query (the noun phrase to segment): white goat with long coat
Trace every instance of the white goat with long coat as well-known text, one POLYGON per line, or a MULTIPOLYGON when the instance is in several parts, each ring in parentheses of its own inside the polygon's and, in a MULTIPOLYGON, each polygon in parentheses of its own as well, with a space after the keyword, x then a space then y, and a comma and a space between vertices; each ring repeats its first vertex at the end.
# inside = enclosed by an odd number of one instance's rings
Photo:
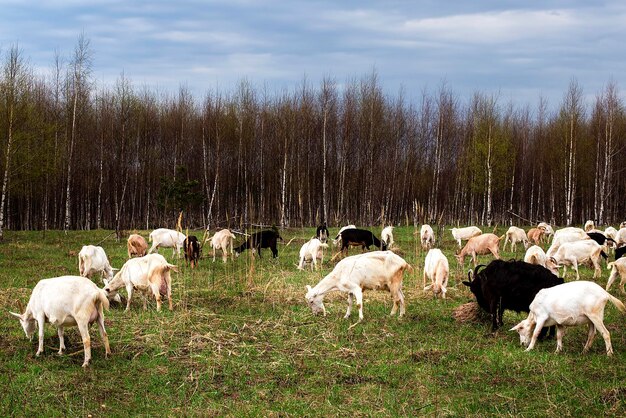
POLYGON ((105 355, 107 356, 111 353, 107 334, 105 329, 103 309, 109 309, 109 302, 104 291, 100 289, 89 279, 81 276, 63 276, 54 278, 40 280, 33 290, 25 312, 21 314, 10 312, 14 316, 18 318, 27 337, 31 340, 36 328, 38 328, 39 343, 36 357, 44 351, 44 324, 48 322, 56 326, 60 342, 58 354, 62 354, 66 348, 64 342, 64 327, 78 326, 84 347, 84 358, 83 367, 87 367, 91 359, 91 341, 89 333, 89 325, 94 322, 98 322, 99 331, 105 347, 105 355))
POLYGON ((306 263, 311 263, 311 270, 317 269, 317 261, 319 259, 321 264, 323 261, 323 250, 329 247, 327 243, 322 243, 320 239, 314 237, 302 245, 299 254, 299 260, 298 269, 303 270, 306 263))
POLYGON ((426 256, 425 261, 423 275, 424 292, 432 288, 433 292, 436 298, 440 293, 443 299, 445 299, 446 292, 449 275, 449 264, 445 255, 438 249, 430 249, 426 256), (431 284, 426 287, 426 282, 427 278, 431 280, 431 284))
POLYGON ((222 254, 222 260, 225 264, 230 253, 232 261, 234 259, 233 242, 235 238, 234 234, 230 230, 225 228, 217 231, 213 237, 206 239, 211 242, 209 243, 213 250, 213 263, 216 259, 216 250, 221 250, 222 254))
MULTIPOLYGON (((171 287, 171 283, 170 270, 177 271, 177 266, 168 263, 162 255, 158 254, 149 254, 143 257, 130 259, 126 262, 112 280, 106 284, 104 290, 109 297, 115 296, 118 289, 125 286, 127 293, 127 301, 126 312, 129 311, 132 297, 134 290, 141 291, 145 293, 152 293, 155 298, 157 306, 157 311, 161 311, 161 294, 165 295, 168 299, 169 309, 172 310, 171 287)), ((146 299, 144 298, 143 308, 146 309, 146 299)))
POLYGON ((552 287, 543 289, 538 292, 530 306, 530 311, 527 318, 510 330, 519 332, 520 338, 520 343, 527 346, 526 352, 532 350, 535 345, 542 328, 557 325, 557 352, 562 351, 562 339, 565 331, 565 327, 585 324, 589 326, 588 337, 582 352, 587 352, 592 344, 597 330, 600 332, 605 342, 607 355, 611 356, 613 352, 609 333, 603 322, 605 304, 609 301, 622 312, 626 311, 624 304, 619 300, 611 295, 594 282, 584 281, 577 281, 562 284, 552 287))
POLYGON ((410 265, 401 257, 390 251, 373 251, 368 253, 346 257, 339 262, 331 272, 314 287, 307 285, 306 301, 314 314, 321 312, 326 315, 323 299, 328 292, 335 290, 348 293, 348 308, 344 318, 349 318, 354 298, 359 310, 359 321, 363 320, 363 290, 370 289, 388 289, 393 297, 393 307, 390 314, 394 315, 400 307, 399 317, 403 316, 405 311, 404 302, 404 296, 402 292, 403 273, 405 269, 410 269, 410 265))

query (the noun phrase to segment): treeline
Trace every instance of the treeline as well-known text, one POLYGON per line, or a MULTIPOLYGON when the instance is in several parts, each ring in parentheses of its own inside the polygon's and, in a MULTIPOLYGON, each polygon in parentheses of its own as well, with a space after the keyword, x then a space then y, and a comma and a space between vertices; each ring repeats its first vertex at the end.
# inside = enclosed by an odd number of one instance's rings
POLYGON ((463 101, 444 83, 434 92, 421 92, 421 99, 410 101, 404 91, 392 96, 384 93, 376 73, 340 84, 328 77, 315 87, 305 80, 291 91, 271 92, 243 81, 231 91, 208 91, 204 97, 194 97, 185 86, 170 95, 134 85, 123 73, 112 86, 95 83, 89 41, 81 36, 71 56, 65 60, 58 54, 47 76, 38 75, 17 46, 3 51, 0 84, 1 179, 0 229, 61 229, 173 227, 181 209, 186 227, 259 224, 291 226, 314 225, 325 219, 329 225, 438 222, 467 224, 522 223, 515 215, 531 221, 544 220, 558 224, 581 223, 590 218, 602 224, 624 221, 626 201, 625 161, 626 115, 616 84, 609 81, 590 106, 577 82, 572 81, 555 111, 539 98, 536 107, 520 107, 500 101, 499 97, 479 92, 463 101))

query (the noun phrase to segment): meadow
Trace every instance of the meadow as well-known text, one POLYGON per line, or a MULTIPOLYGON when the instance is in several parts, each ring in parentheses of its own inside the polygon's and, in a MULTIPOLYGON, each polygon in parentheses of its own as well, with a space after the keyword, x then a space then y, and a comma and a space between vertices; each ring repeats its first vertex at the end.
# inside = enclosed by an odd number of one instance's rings
MULTIPOLYGON (((564 338, 564 352, 555 355, 555 340, 541 341, 532 352, 523 352, 517 333, 507 331, 526 315, 506 312, 502 329, 492 335, 489 323, 457 323, 451 315, 454 308, 473 299, 463 284, 469 266, 459 267, 453 256, 456 247, 447 229, 439 244, 449 259, 452 271, 447 300, 436 299, 421 290, 424 256, 410 226, 394 229, 398 251, 416 270, 405 274, 404 287, 407 311, 403 320, 388 316, 392 302, 388 292, 366 292, 364 298, 364 322, 349 328, 359 318, 354 310, 350 320, 343 319, 347 296, 332 292, 325 300, 328 316, 313 316, 304 301, 305 285, 314 285, 335 266, 326 255, 322 271, 296 270, 299 246, 314 233, 314 228, 284 230, 277 260, 266 249, 259 260, 247 252, 233 262, 210 261, 208 244, 198 269, 191 270, 167 248, 159 252, 179 266, 179 273, 172 274, 174 311, 156 312, 153 300, 143 312, 140 299, 134 301, 130 313, 115 305, 104 315, 113 355, 107 359, 95 326, 91 328, 93 360, 89 369, 82 370, 83 349, 77 329, 66 329, 67 354, 57 356, 58 342, 55 329, 47 325, 44 355, 35 358, 37 340, 29 341, 8 311, 18 311, 18 300, 25 304, 38 279, 78 273, 76 254, 82 245, 101 243, 114 267, 120 268, 126 258, 125 241, 116 242, 110 231, 32 232, 7 231, 0 252, 0 416, 287 416, 626 416, 626 317, 608 303, 604 317, 616 354, 607 358, 603 341, 599 336, 588 354, 581 354, 586 337, 586 327, 570 328, 564 338)), ((524 248, 519 244, 516 253, 504 252, 503 258, 523 258, 524 248)), ((609 274, 605 261, 599 284, 604 287, 609 274)), ((581 277, 590 281, 594 271, 582 266, 581 277)), ((614 284, 611 293, 625 300, 614 284)))

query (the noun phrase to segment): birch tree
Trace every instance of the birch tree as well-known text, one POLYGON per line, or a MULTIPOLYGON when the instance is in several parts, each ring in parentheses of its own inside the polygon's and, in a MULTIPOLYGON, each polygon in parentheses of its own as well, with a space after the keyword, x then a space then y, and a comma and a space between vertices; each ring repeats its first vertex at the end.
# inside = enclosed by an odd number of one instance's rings
POLYGON ((22 52, 16 44, 8 50, 3 67, 3 78, 0 82, 0 92, 2 100, 6 140, 4 171, 0 201, 0 240, 4 240, 4 232, 5 220, 4 215, 11 171, 11 159, 15 144, 15 130, 16 120, 19 116, 20 112, 20 108, 26 101, 26 96, 28 93, 28 74, 25 62, 22 56, 22 52))
POLYGON ((89 41, 82 33, 78 39, 70 66, 70 71, 68 83, 69 92, 69 96, 71 100, 71 116, 70 133, 67 158, 66 199, 66 203, 64 227, 65 232, 71 228, 72 198, 72 169, 74 149, 77 138, 77 123, 78 103, 82 95, 88 94, 88 79, 90 75, 92 63, 92 54, 89 41))

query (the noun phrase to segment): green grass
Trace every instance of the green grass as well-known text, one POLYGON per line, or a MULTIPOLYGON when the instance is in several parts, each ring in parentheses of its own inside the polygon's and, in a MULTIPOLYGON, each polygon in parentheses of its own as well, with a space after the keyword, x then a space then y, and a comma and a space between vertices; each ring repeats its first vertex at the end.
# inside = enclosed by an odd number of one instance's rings
MULTIPOLYGON (((569 328, 564 340, 564 353, 554 354, 555 340, 541 342, 528 354, 519 346, 517 333, 506 331, 526 315, 505 313, 505 328, 492 335, 488 323, 459 324, 452 317, 452 309, 472 299, 461 281, 466 275, 453 258, 454 243, 448 235, 441 244, 453 268, 447 301, 435 300, 420 290, 424 254, 419 250, 410 228, 396 228, 394 233, 402 254, 417 271, 405 274, 406 318, 389 317, 391 297, 385 292, 365 292, 364 322, 350 329, 357 317, 356 311, 350 321, 342 318, 347 306, 345 295, 331 294, 326 299, 327 317, 312 316, 304 300, 305 284, 313 285, 334 266, 326 257, 322 272, 299 271, 295 268, 299 247, 314 229, 283 231, 285 242, 299 237, 287 247, 281 244, 277 261, 265 249, 261 260, 243 256, 228 264, 204 258, 194 272, 179 260, 180 273, 173 275, 174 310, 157 313, 153 301, 144 312, 138 297, 128 314, 114 306, 105 315, 113 355, 107 360, 96 327, 92 327, 93 359, 89 369, 82 370, 83 347, 76 328, 66 330, 67 355, 57 356, 58 340, 54 328, 47 326, 44 355, 35 358, 36 339, 29 343, 17 321, 6 312, 18 310, 18 300, 25 304, 38 279, 78 273, 76 254, 82 245, 101 242, 115 267, 120 267, 126 259, 125 242, 115 242, 108 231, 72 232, 7 232, 5 241, 0 244, 0 397, 0 416, 52 416, 205 415, 258 416, 292 415, 475 416, 503 415, 526 416, 624 416, 626 412, 626 317, 609 304, 604 319, 611 334, 615 355, 608 359, 602 339, 598 336, 589 354, 581 354, 587 327, 569 328)), ((583 266, 581 276, 590 280, 594 272, 583 266)), ((605 268, 598 284, 604 286, 609 274, 605 268)), ((171 261, 170 249, 160 251, 171 261)), ((516 257, 524 256, 520 245, 516 257)), ((623 299, 614 286, 613 293, 623 299)))

